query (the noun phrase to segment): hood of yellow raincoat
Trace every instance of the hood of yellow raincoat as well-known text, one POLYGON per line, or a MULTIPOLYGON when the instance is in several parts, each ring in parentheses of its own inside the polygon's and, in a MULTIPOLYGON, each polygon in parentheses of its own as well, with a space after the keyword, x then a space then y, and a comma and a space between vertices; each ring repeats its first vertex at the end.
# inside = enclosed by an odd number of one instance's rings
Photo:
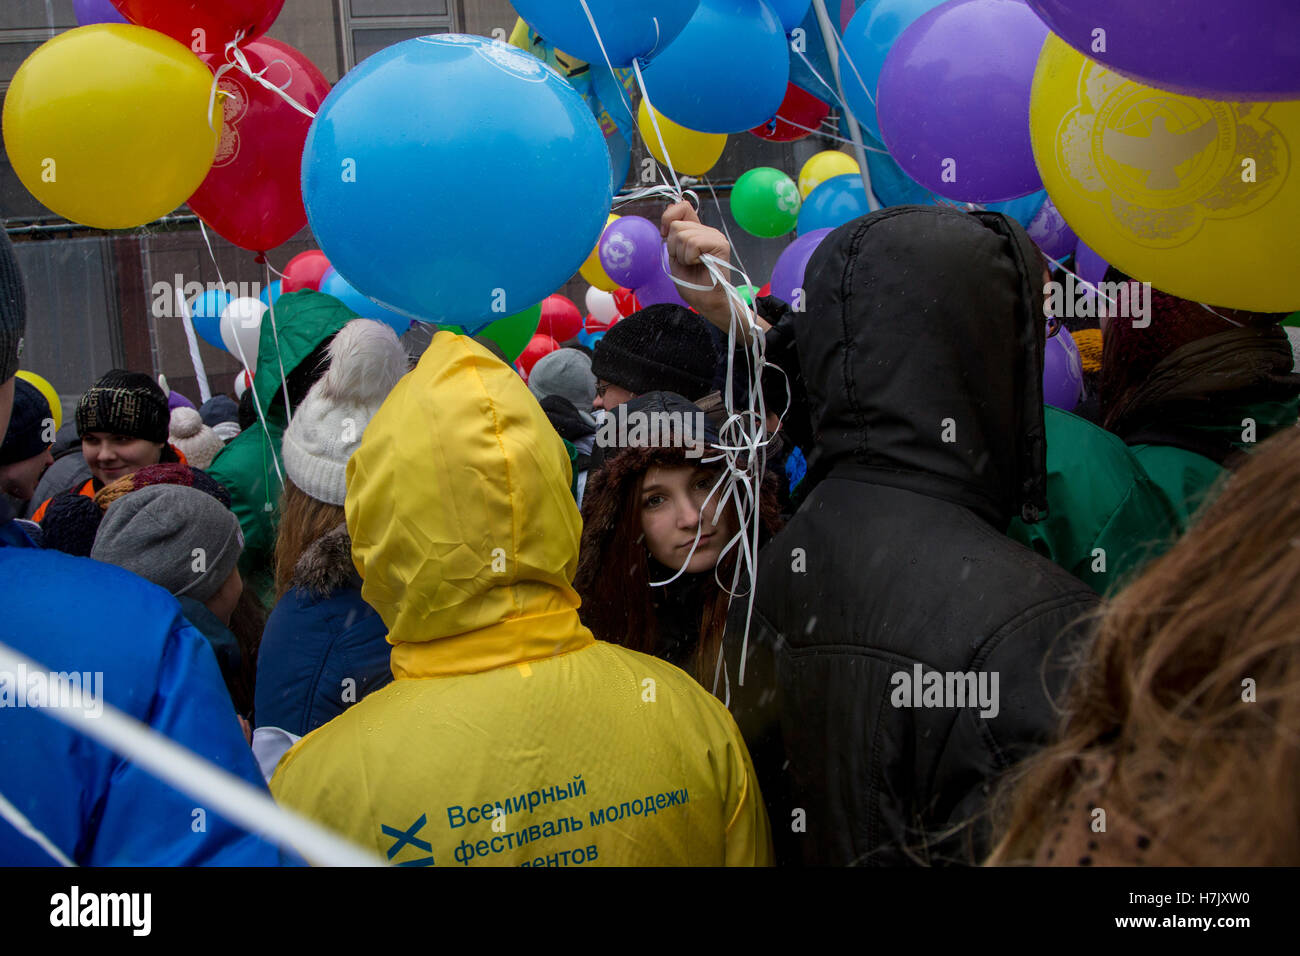
POLYGON ((416 368, 398 383, 367 427, 347 467, 346 519, 365 601, 379 613, 388 628, 395 677, 426 677, 470 673, 551 656, 589 646, 594 638, 576 619, 580 600, 573 588, 582 523, 570 490, 570 462, 562 441, 518 374, 469 337, 439 331, 416 368))

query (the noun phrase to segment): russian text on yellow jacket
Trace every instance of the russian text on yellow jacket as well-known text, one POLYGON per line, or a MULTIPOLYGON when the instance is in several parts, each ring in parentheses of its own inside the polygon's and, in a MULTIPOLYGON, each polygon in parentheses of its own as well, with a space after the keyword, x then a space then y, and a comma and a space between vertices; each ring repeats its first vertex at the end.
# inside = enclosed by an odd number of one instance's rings
POLYGON ((767 865, 772 861, 769 826, 746 746, 729 712, 688 675, 664 661, 596 640, 579 621, 573 586, 582 523, 569 490, 571 468, 560 440, 519 376, 471 339, 443 332, 385 401, 348 464, 346 514, 364 597, 388 625, 395 681, 303 739, 281 760, 270 787, 277 798, 400 865, 767 865))

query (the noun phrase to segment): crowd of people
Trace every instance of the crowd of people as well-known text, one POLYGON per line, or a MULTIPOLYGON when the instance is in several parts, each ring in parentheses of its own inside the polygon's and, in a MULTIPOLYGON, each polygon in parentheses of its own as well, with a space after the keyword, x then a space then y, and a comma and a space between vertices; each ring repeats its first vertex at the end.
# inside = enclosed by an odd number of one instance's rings
MULTIPOLYGON (((1048 264, 1020 225, 1002 213, 896 206, 838 227, 813 254, 799 308, 762 296, 744 318, 708 264, 731 257, 727 238, 677 202, 661 218, 671 266, 686 305, 651 305, 619 321, 591 349, 570 341, 522 375, 492 344, 442 330, 414 357, 393 331, 310 289, 281 296, 243 398, 218 395, 198 408, 142 371, 110 370, 80 397, 70 433, 51 434, 45 396, 16 375, 28 313, 11 243, 0 239, 0 568, 9 596, 0 643, 49 671, 103 674, 103 701, 394 865, 589 865, 1294 864, 1299 642, 1290 624, 1300 591, 1299 378, 1281 316, 1211 308, 1155 291, 1148 326, 1122 315, 1072 324, 1087 356, 1086 395, 1077 415, 1043 404, 1044 343, 1063 323, 1043 320, 1048 264), (737 448, 735 408, 762 407, 761 450, 737 448), (742 373, 757 350, 770 365, 749 382, 742 373)), ((21 770, 1 784, 0 858, 8 863, 300 865, 301 854, 210 814, 196 827, 194 802, 126 758, 29 706, 0 711, 0 764, 21 770)))

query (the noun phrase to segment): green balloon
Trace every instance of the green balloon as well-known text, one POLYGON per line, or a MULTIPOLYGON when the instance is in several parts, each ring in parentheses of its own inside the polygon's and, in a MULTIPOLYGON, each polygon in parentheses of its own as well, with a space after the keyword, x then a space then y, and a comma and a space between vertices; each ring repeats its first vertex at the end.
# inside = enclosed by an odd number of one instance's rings
POLYGON ((737 291, 748 304, 754 305, 755 298, 760 288, 753 285, 741 285, 736 287, 737 291))
POLYGON ((1300 326, 1300 311, 1297 311, 1290 314, 1281 324, 1284 326, 1288 326, 1295 327, 1300 326))
MULTIPOLYGON (((482 337, 493 341, 500 347, 511 363, 516 362, 535 334, 540 322, 542 307, 540 302, 520 312, 503 318, 492 323, 479 332, 476 337, 482 337)), ((465 334, 463 328, 453 325, 441 325, 440 329, 458 334, 465 334)))
POLYGON ((758 167, 743 174, 737 181, 731 193, 731 212, 738 225, 752 235, 771 238, 787 234, 795 228, 802 202, 798 188, 793 179, 782 171, 771 167, 758 167))

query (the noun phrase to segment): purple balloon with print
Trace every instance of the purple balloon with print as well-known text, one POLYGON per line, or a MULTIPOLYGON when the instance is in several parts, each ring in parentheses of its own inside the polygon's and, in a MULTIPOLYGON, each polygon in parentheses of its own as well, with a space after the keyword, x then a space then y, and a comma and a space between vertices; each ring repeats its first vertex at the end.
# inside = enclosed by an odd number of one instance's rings
POLYGON ((622 287, 635 289, 648 282, 655 271, 659 268, 661 248, 664 244, 658 227, 643 216, 628 215, 619 218, 604 229, 598 245, 600 262, 607 275, 622 287))
POLYGON ((771 280, 771 294, 788 304, 793 303, 796 289, 803 288, 806 269, 813 253, 820 244, 833 230, 832 228, 821 228, 799 236, 780 255, 773 269, 771 280))
POLYGON ((1074 251, 1079 241, 1075 233, 1061 215, 1049 197, 1027 226, 1027 233, 1047 256, 1058 261, 1074 251))
POLYGON ((1043 188, 1031 147, 1029 124, 1030 93, 1040 51, 1049 31, 1023 0, 951 0, 921 15, 903 32, 886 57, 878 88, 878 115, 883 138, 895 160, 914 180, 939 195, 967 202, 993 202, 1018 198, 1043 188))
POLYGON ((1028 0, 1028 4, 1053 31, 1082 54, 1106 67, 1160 89, 1209 99, 1235 101, 1300 99, 1300 3, 1291 0, 1051 0, 1028 0))
POLYGON ((677 286, 668 271, 667 246, 661 241, 656 265, 647 281, 633 290, 642 307, 655 304, 674 304, 689 308, 681 296, 677 286))
POLYGON ((1076 344, 1068 331, 1062 326, 1055 335, 1046 340, 1044 356, 1043 389, 1044 403, 1068 411, 1073 411, 1081 399, 1083 390, 1083 374, 1081 361, 1076 344))
POLYGON ((76 20, 79 26, 83 26, 101 23, 129 23, 130 21, 118 11, 110 0, 74 0, 74 9, 76 20))

